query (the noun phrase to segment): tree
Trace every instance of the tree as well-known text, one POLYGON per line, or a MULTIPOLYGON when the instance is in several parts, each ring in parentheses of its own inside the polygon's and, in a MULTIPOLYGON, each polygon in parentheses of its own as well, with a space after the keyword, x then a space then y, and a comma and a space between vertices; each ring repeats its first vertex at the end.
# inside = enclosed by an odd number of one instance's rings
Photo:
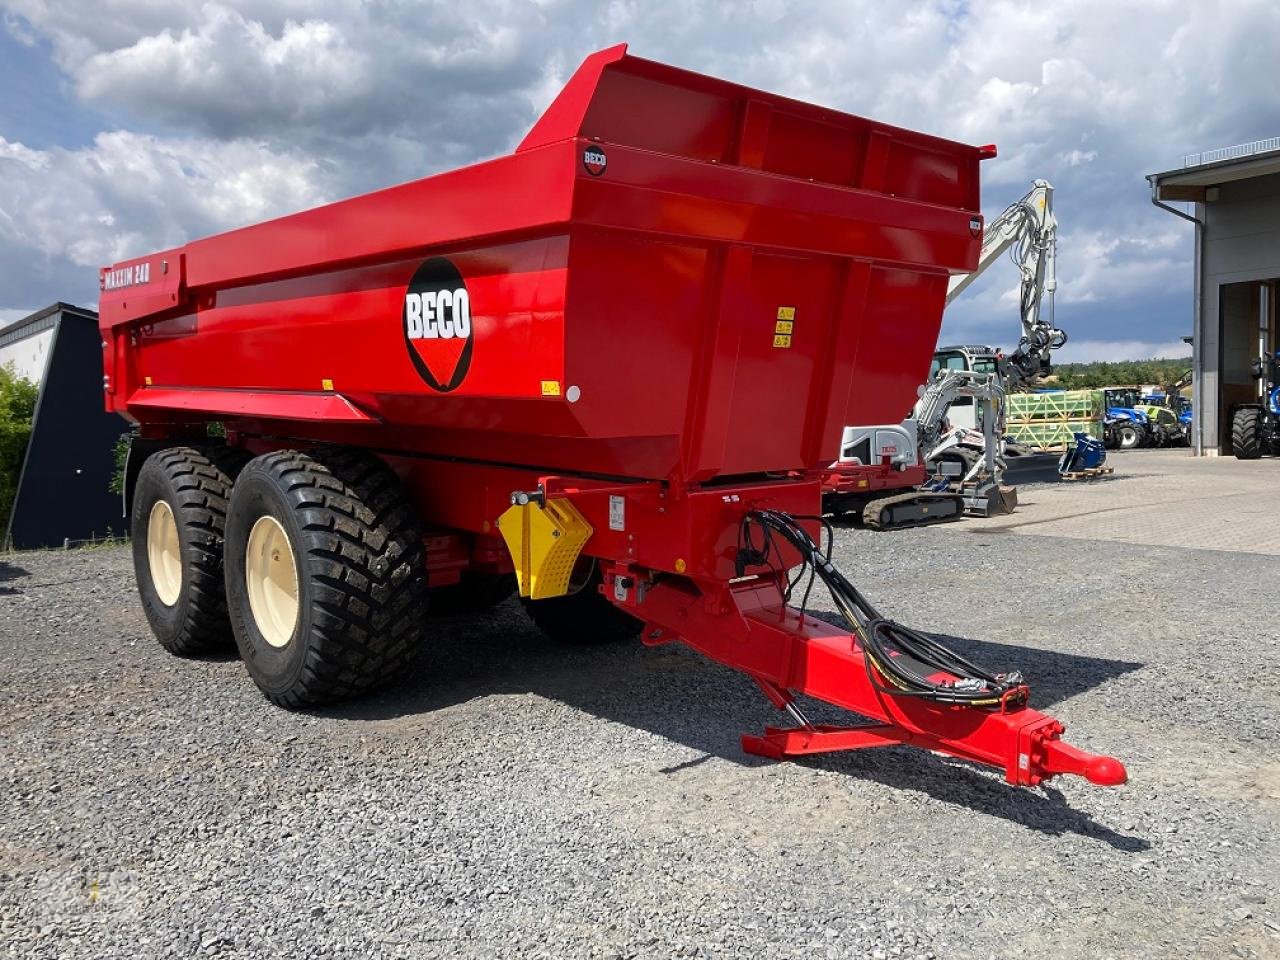
POLYGON ((1157 359, 1153 360, 1054 364, 1052 385, 1066 389, 1088 389, 1101 387, 1151 384, 1163 387, 1177 382, 1191 366, 1191 358, 1182 359, 1157 359))
POLYGON ((34 413, 39 390, 35 383, 17 374, 12 364, 0 366, 0 533, 6 530, 31 432, 34 413))

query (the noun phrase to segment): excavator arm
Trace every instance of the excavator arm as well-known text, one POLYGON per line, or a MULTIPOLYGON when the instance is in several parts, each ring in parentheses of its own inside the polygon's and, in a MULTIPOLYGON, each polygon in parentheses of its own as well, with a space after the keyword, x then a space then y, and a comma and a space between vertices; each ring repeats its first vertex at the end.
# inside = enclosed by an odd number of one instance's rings
POLYGON ((1016 389, 1034 381, 1041 374, 1051 352, 1067 343, 1067 334, 1056 327, 1054 319, 1054 295, 1056 291, 1056 260, 1057 222, 1052 208, 1053 186, 1044 180, 1034 180, 1031 190, 986 225, 977 268, 971 273, 954 276, 950 282, 946 299, 949 304, 1007 251, 1019 272, 1021 333, 1017 349, 1003 360, 1001 372, 1008 389, 1016 389))
MULTIPOLYGON (((1006 356, 997 355, 994 373, 940 368, 920 390, 919 399, 906 426, 913 426, 919 441, 920 459, 930 468, 946 475, 929 483, 952 481, 968 512, 1009 512, 1016 502, 1016 492, 1002 483, 1005 470, 1003 439, 1006 393, 1026 387, 1045 373, 1051 352, 1067 343, 1067 334, 1055 326, 1057 222, 1053 212, 1053 186, 1045 180, 1035 180, 1027 193, 987 223, 975 271, 951 277, 946 297, 948 305, 1007 252, 1019 272, 1021 334, 1015 351, 1006 356), (953 400, 969 397, 982 413, 976 420, 982 432, 951 428, 947 418, 953 400)), ((832 476, 888 469, 896 464, 871 464, 844 454, 857 440, 885 427, 847 426, 840 459, 832 476)), ((917 509, 919 497, 903 494, 871 501, 863 518, 877 513, 882 504, 917 509)))

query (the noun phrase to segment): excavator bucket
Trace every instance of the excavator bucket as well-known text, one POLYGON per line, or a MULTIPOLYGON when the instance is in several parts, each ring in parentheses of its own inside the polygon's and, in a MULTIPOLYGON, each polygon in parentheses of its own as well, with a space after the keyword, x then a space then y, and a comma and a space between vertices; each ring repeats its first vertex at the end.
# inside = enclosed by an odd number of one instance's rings
POLYGON ((996 486, 991 495, 988 515, 1005 515, 1014 512, 1018 503, 1018 492, 1015 486, 1001 484, 996 486))

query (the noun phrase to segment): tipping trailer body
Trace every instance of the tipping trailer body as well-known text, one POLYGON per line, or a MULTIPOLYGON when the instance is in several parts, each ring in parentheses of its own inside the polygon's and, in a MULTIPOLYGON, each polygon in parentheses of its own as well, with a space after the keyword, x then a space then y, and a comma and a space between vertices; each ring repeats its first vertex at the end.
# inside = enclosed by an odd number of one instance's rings
POLYGON ((512 155, 188 244, 104 270, 103 313, 108 406, 147 424, 196 417, 262 421, 261 430, 321 438, 340 433, 419 452, 573 472, 694 483, 720 477, 806 469, 833 460, 844 417, 890 418, 909 406, 915 390, 902 371, 928 363, 950 274, 971 268, 980 243, 978 150, 644 61, 615 48, 590 57, 512 155), (423 270, 420 284, 468 291, 469 334, 408 339, 405 294, 423 270), (115 287, 106 280, 142 269, 149 282, 115 287))
MULTIPOLYGON (((105 398, 153 445, 182 442, 221 421, 230 444, 251 453, 355 447, 390 465, 420 522, 432 586, 455 582, 464 570, 517 571, 523 596, 565 596, 577 558, 592 558, 602 573, 600 594, 644 624, 650 644, 678 639, 750 674, 780 708, 810 688, 825 694, 866 669, 855 637, 786 611, 784 570, 802 555, 785 543, 763 561, 743 553, 743 524, 754 511, 817 514, 822 468, 835 459, 844 423, 893 421, 910 405, 937 338, 950 275, 973 270, 982 240, 978 163, 992 151, 911 132, 629 56, 622 45, 589 56, 513 154, 116 264, 101 273, 105 398)), ((1068 769, 1036 754, 1026 739, 1057 740, 1050 720, 1028 709, 1009 720, 1016 696, 982 717, 910 702, 877 707, 865 679, 837 702, 884 721, 868 743, 836 738, 842 747, 923 742, 1005 768, 1011 782, 1030 783, 1068 769)), ((748 747, 777 756, 809 751, 783 733, 782 742, 752 740, 748 747)), ((260 555, 292 563, 285 523, 260 555)), ((300 559, 293 582, 295 609, 307 570, 300 559)), ((286 583, 268 563, 258 585, 286 583)), ((148 547, 165 556, 153 515, 148 547)), ((227 558, 228 603, 239 587, 227 558)))

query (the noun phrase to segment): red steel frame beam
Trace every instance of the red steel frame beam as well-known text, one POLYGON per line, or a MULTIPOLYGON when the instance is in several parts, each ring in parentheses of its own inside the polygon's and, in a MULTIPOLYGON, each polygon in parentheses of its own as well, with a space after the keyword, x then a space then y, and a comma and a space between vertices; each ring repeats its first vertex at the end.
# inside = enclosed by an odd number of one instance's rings
POLYGON ((780 760, 810 754, 905 743, 1003 769, 1008 783, 1033 786, 1057 774, 1077 774, 1098 785, 1119 785, 1128 779, 1124 766, 1114 758, 1089 754, 1061 741, 1064 724, 1027 706, 1026 687, 1011 692, 998 709, 942 704, 915 697, 886 694, 874 682, 857 636, 788 607, 782 599, 783 571, 711 589, 701 589, 691 581, 664 578, 647 585, 625 568, 615 568, 606 576, 605 594, 626 611, 646 622, 643 637, 648 645, 680 641, 718 662, 747 672, 776 707, 789 711, 801 723, 791 728, 767 728, 763 734, 743 736, 743 748, 748 752, 780 760), (872 719, 870 723, 844 727, 810 725, 794 706, 795 695, 814 697, 872 719), (623 577, 630 589, 610 589, 611 577, 623 577))

